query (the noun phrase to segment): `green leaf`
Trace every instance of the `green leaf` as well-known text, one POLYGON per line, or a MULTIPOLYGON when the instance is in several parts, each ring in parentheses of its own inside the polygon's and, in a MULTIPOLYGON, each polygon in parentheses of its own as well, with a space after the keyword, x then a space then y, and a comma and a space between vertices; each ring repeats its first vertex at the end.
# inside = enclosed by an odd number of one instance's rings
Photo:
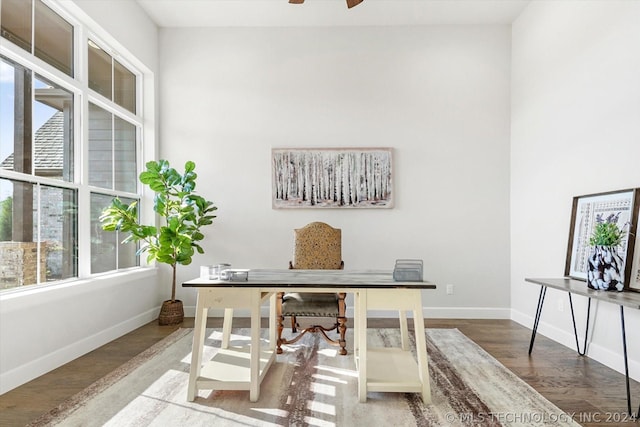
POLYGON ((149 183, 149 188, 155 192, 160 193, 167 191, 164 183, 160 181, 156 180, 154 180, 149 183))
POLYGON ((154 198, 154 211, 162 216, 165 214, 166 206, 166 198, 164 194, 159 193, 158 192, 154 198))
POLYGON ((159 172, 161 167, 159 162, 154 161, 150 161, 145 164, 148 171, 157 173, 159 172))
POLYGON ((143 226, 141 232, 141 234, 148 237, 149 236, 155 236, 157 233, 157 228, 154 226, 143 226))
POLYGON ((157 162, 158 167, 157 171, 162 174, 164 174, 166 170, 167 170, 170 168, 169 163, 167 160, 162 159, 157 162))
POLYGON ((183 186, 184 191, 186 192, 190 192, 194 190, 195 188, 195 183, 191 182, 186 182, 183 186))

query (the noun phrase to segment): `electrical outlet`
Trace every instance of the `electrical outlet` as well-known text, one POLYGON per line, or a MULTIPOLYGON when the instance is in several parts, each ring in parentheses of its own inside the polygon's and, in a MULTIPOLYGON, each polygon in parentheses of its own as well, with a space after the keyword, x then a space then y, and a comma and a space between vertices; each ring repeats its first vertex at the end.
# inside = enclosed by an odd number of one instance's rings
POLYGON ((446 294, 449 295, 453 295, 454 293, 454 285, 452 284, 447 284, 446 287, 446 294))

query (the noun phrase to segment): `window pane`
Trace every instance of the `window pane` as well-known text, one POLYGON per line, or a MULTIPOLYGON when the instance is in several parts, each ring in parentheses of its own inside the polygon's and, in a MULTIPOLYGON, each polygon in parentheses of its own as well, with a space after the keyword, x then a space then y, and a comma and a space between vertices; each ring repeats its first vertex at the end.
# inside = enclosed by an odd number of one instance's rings
POLYGON ((114 153, 115 181, 115 189, 121 191, 131 192, 135 193, 137 189, 136 148, 136 129, 134 125, 122 119, 115 117, 114 123, 115 127, 114 153))
POLYGON ((15 72, 14 66, 0 57, 0 168, 8 170, 13 170, 13 163, 14 127, 19 125, 14 114, 15 88, 14 76, 15 72))
POLYGON ((39 0, 35 4, 35 44, 34 55, 42 59, 56 68, 68 75, 73 77, 73 26, 66 21, 39 0))
POLYGON ((13 235, 12 231, 13 227, 13 214, 12 210, 13 206, 13 187, 11 181, 4 179, 0 179, 0 242, 8 242, 13 240, 13 235))
POLYGON ((0 288, 9 288, 69 278, 77 276, 77 226, 76 222, 77 212, 76 194, 75 190, 52 187, 5 179, 0 179, 0 288))
POLYGON ((51 177, 69 182, 73 180, 73 97, 71 93, 46 81, 39 77, 32 78, 31 71, 3 59, 0 63, 0 71, 2 78, 0 82, 0 116, 2 125, 0 129, 0 168, 28 174, 51 177))
POLYGON ((37 234, 37 224, 33 221, 36 213, 34 200, 35 190, 32 184, 4 179, 0 179, 0 287, 3 289, 35 284, 38 283, 38 274, 41 282, 45 281, 45 271, 44 258, 40 258, 40 266, 38 266, 38 245, 34 238, 37 234))
POLYGON ((90 40, 88 42, 88 59, 89 87, 109 99, 112 100, 112 65, 111 56, 105 52, 95 43, 90 40))
POLYGON ((114 102, 132 112, 136 114, 136 76, 116 60, 114 60, 114 102))
MULTIPOLYGON (((122 269, 139 266, 139 258, 136 254, 139 246, 138 244, 130 243, 125 244, 119 243, 118 246, 118 263, 117 268, 122 269)), ((126 236, 121 233, 117 231, 118 238, 118 242, 122 242, 126 236)), ((123 201, 128 204, 132 202, 130 199, 122 198, 123 201)))
POLYGON ((0 102, 2 119, 0 129, 0 168, 28 174, 32 173, 32 77, 32 71, 0 57, 0 69, 2 76, 0 83, 0 92, 2 96, 0 102))
POLYGON ((89 184, 100 187, 111 189, 113 185, 112 166, 113 141, 112 122, 112 114, 90 103, 89 110, 89 184))
MULTIPOLYGON (((99 218, 103 210, 110 205, 112 198, 113 197, 101 194, 91 193, 91 273, 100 273, 139 265, 139 257, 136 257, 137 245, 133 243, 122 244, 121 242, 126 238, 125 234, 118 232, 103 231, 99 218)), ((133 202, 133 199, 120 198, 123 203, 129 204, 133 202)))
POLYGON ((117 262, 116 260, 117 232, 110 232, 102 230, 101 224, 99 218, 103 210, 110 204, 112 197, 93 193, 91 195, 91 273, 100 273, 116 269, 117 262))
POLYGON ((2 0, 0 20, 2 37, 6 38, 23 49, 31 53, 32 16, 32 0, 2 0))
POLYGON ((39 217, 40 225, 40 250, 46 260, 46 280, 51 281, 71 278, 77 276, 77 202, 75 190, 59 188, 48 186, 40 186, 40 213, 39 217))
POLYGON ((34 82, 33 124, 34 138, 34 163, 35 175, 46 176, 67 181, 73 181, 73 131, 72 127, 73 105, 73 98, 72 93, 50 83, 37 76, 34 82))

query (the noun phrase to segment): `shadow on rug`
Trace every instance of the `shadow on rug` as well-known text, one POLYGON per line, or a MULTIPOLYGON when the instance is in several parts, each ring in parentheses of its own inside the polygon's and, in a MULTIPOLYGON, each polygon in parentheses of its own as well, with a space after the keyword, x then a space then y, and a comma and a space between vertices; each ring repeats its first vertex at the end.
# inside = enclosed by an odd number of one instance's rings
MULTIPOLYGON (((200 391, 194 403, 186 401, 192 338, 192 329, 180 329, 56 409, 34 421, 31 426, 237 426, 480 426, 579 426, 569 416, 547 400, 456 329, 427 329, 427 343, 433 403, 424 405, 418 393, 369 393, 367 403, 359 403, 357 395, 357 375, 351 347, 347 356, 338 355, 336 348, 329 346, 317 335, 308 335, 294 345, 284 347, 284 354, 279 355, 263 381, 259 401, 251 404, 248 391, 200 391)), ((400 339, 396 329, 368 329, 369 345, 399 347, 400 339)), ((220 346, 221 334, 220 329, 208 329, 205 344, 205 360, 209 360, 220 346)), ((234 329, 231 344, 238 345, 249 340, 249 329, 234 329)), ((348 343, 353 344, 353 336, 348 334, 348 343)))

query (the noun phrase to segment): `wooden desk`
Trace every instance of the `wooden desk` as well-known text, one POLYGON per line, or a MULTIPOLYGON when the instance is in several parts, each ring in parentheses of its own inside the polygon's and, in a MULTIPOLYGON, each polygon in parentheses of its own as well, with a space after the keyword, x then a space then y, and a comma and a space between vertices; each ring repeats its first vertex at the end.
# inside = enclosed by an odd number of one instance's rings
POLYGON ((248 281, 240 282, 196 279, 183 283, 183 287, 192 287, 198 290, 192 356, 187 400, 194 401, 198 389, 218 389, 249 390, 252 403, 258 400, 261 382, 275 358, 275 294, 280 291, 295 292, 344 292, 353 294, 355 303, 354 326, 354 349, 358 372, 359 400, 365 403, 368 391, 403 392, 420 392, 425 403, 431 401, 422 304, 422 289, 436 289, 436 285, 428 282, 394 282, 390 271, 318 270, 250 270, 248 281), (368 348, 366 338, 368 309, 400 310, 402 349, 382 349, 368 348), (211 362, 202 363, 202 357, 208 308, 225 308, 222 346, 211 362), (249 308, 251 312, 251 336, 249 349, 228 347, 233 308, 249 308), (269 331, 269 346, 260 348, 260 306, 265 300, 270 300, 269 331), (417 352, 417 364, 409 350, 406 311, 413 311, 417 352))
POLYGON ((585 281, 568 278, 554 278, 548 279, 526 278, 525 281, 540 285, 541 287, 531 338, 529 349, 529 354, 531 354, 533 348, 546 293, 547 288, 550 288, 562 291, 567 292, 569 299, 570 306, 577 352, 582 356, 586 355, 591 304, 591 300, 594 299, 618 305, 620 309, 621 328, 626 381, 627 402, 628 412, 632 417, 637 418, 640 416, 640 405, 635 415, 632 411, 630 385, 627 350, 626 333, 625 327, 624 308, 640 309, 640 293, 628 292, 614 292, 590 289, 585 281), (583 347, 581 351, 580 347, 572 299, 572 294, 584 296, 588 298, 586 324, 583 347))

